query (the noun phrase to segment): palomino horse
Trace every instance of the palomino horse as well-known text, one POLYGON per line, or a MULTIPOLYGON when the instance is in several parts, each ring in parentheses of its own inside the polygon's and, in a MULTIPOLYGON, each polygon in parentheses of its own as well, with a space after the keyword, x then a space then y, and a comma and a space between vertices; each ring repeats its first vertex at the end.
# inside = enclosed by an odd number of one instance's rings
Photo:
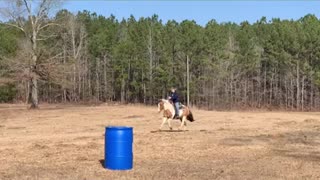
MULTIPOLYGON (((171 104, 169 100, 164 99, 160 99, 159 103, 158 104, 158 110, 159 114, 163 109, 163 121, 159 129, 161 130, 164 124, 168 121, 168 125, 171 131, 172 129, 171 124, 171 120, 173 119, 175 114, 175 110, 173 104, 171 104)), ((191 122, 195 121, 194 120, 192 113, 189 108, 189 107, 183 105, 182 107, 183 108, 179 110, 179 118, 181 122, 181 124, 179 128, 179 131, 184 125, 184 130, 186 127, 186 120, 188 120, 191 122)))

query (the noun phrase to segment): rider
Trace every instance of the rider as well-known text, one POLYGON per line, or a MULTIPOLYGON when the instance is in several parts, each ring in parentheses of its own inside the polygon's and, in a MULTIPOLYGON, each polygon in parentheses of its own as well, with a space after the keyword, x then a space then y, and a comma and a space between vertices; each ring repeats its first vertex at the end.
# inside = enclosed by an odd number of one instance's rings
POLYGON ((171 88, 171 92, 169 98, 173 103, 174 105, 175 110, 175 114, 174 118, 178 117, 179 115, 179 97, 176 91, 176 88, 171 88))

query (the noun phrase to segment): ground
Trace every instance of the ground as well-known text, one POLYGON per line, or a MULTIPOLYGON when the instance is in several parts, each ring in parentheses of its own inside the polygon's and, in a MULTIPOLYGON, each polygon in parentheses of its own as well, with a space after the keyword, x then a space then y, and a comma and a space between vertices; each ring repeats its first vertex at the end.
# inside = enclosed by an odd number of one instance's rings
MULTIPOLYGON (((42 105, 40 110, 27 110, 25 105, 16 105, 2 104, 0 108, 0 179, 4 180, 39 179, 85 179, 90 180, 111 179, 210 179, 320 179, 320 113, 274 112, 221 112, 192 109, 195 117, 196 121, 188 124, 188 132, 152 132, 158 129, 161 123, 161 115, 157 113, 157 107, 148 107, 140 105, 109 105, 105 104, 97 106, 47 105, 42 105), (134 127, 134 168, 130 171, 112 171, 104 169, 101 163, 104 157, 104 132, 107 125, 125 125, 134 127)), ((176 130, 180 121, 173 121, 173 125, 176 130)))

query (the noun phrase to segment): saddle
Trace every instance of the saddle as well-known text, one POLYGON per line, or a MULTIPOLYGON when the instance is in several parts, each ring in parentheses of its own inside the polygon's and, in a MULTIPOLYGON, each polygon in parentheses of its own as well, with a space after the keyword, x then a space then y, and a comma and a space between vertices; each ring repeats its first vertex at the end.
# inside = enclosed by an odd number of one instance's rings
MULTIPOLYGON (((179 102, 179 109, 182 109, 186 106, 184 105, 183 104, 179 102)), ((169 100, 170 104, 174 106, 173 101, 169 100)))
MULTIPOLYGON (((181 103, 179 101, 179 110, 183 109, 185 106, 181 103)), ((179 116, 174 116, 173 119, 181 120, 179 116)), ((174 105, 173 101, 169 100, 170 103, 173 107, 174 105)))

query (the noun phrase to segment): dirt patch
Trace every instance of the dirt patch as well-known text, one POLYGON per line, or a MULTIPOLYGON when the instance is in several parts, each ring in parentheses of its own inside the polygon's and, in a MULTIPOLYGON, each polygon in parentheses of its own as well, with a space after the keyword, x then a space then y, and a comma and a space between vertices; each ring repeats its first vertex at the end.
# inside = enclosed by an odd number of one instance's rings
POLYGON ((150 133, 178 133, 181 132, 179 133, 183 132, 187 132, 190 130, 153 130, 155 131, 150 131, 150 133))
POLYGON ((320 121, 317 119, 313 119, 307 118, 309 119, 305 119, 304 122, 307 123, 319 123, 320 121))
POLYGON ((228 138, 223 140, 222 140, 220 144, 221 145, 237 146, 251 145, 252 143, 252 139, 246 138, 228 138))
POLYGON ((290 126, 299 124, 295 121, 282 121, 284 122, 280 122, 274 123, 281 126, 290 126))
POLYGON ((140 115, 130 115, 132 116, 127 116, 124 118, 129 119, 133 119, 140 118, 144 118, 144 116, 140 115))
POLYGON ((50 148, 46 145, 44 144, 40 144, 36 143, 34 144, 29 148, 34 149, 45 149, 50 148))
POLYGON ((26 127, 18 126, 10 126, 12 127, 7 127, 7 129, 15 130, 26 129, 26 127))

